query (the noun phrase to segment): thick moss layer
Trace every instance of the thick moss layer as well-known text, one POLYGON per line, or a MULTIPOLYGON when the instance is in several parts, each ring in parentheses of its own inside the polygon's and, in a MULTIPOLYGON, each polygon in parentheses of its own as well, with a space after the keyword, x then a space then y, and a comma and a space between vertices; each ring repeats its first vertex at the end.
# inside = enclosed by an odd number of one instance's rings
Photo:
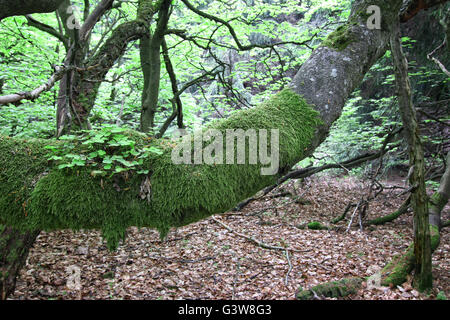
MULTIPOLYGON (((384 286, 395 285, 400 285, 406 281, 408 276, 414 268, 415 263, 414 248, 414 244, 411 244, 408 248, 404 254, 396 256, 393 260, 384 267, 382 271, 382 279, 381 284, 384 286)), ((431 247, 432 253, 438 247, 440 239, 439 229, 436 226, 430 225, 430 229, 431 247)))
POLYGON ((307 227, 309 228, 307 229, 316 230, 326 230, 330 229, 328 227, 323 225, 319 222, 318 221, 315 221, 308 223, 307 227))
POLYGON ((356 41, 356 38, 351 29, 353 25, 350 23, 346 23, 348 24, 338 27, 336 30, 329 34, 327 38, 322 42, 321 46, 325 46, 336 50, 337 51, 342 51, 347 48, 349 44, 356 41))
POLYGON ((296 294, 296 298, 300 300, 310 300, 314 298, 315 294, 320 297, 322 296, 327 297, 331 297, 335 298, 340 297, 344 297, 356 293, 361 286, 363 279, 359 278, 348 278, 337 281, 333 281, 315 286, 308 290, 304 290, 300 289, 296 294))
MULTIPOLYGON (((0 211, 0 222, 24 229, 54 230, 59 229, 101 229, 110 246, 115 247, 120 239, 124 237, 126 228, 132 226, 157 228, 164 237, 170 228, 189 224, 216 213, 224 212, 246 198, 276 181, 277 175, 265 176, 260 173, 261 164, 196 165, 174 164, 171 158, 172 151, 176 144, 171 141, 162 139, 151 143, 165 152, 161 155, 147 159, 145 166, 150 170, 151 194, 150 201, 139 198, 140 188, 146 176, 135 174, 112 178, 92 177, 87 168, 58 170, 46 161, 44 146, 54 142, 41 140, 29 141, 0 137, 0 211)), ((301 97, 289 90, 284 90, 267 102, 254 108, 237 113, 227 119, 213 123, 210 127, 224 132, 228 129, 279 129, 280 151, 280 168, 288 168, 302 159, 304 150, 308 147, 320 122, 318 115, 301 97)), ((143 136, 129 132, 130 137, 138 144, 150 144, 143 136)))

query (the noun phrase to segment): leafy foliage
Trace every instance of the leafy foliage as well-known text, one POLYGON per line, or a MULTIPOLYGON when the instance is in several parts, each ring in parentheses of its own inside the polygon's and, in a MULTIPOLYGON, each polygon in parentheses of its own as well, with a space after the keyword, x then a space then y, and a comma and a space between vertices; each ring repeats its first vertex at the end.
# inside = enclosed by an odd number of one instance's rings
POLYGON ((110 177, 116 174, 133 171, 139 174, 148 174, 149 170, 142 169, 144 160, 153 156, 163 154, 161 150, 153 146, 140 148, 136 147, 136 142, 128 137, 124 129, 116 126, 103 126, 99 131, 86 131, 81 135, 76 135, 62 136, 63 144, 45 146, 49 150, 48 159, 56 161, 58 169, 85 167, 92 168, 91 173, 92 176, 105 176, 109 173, 110 177))

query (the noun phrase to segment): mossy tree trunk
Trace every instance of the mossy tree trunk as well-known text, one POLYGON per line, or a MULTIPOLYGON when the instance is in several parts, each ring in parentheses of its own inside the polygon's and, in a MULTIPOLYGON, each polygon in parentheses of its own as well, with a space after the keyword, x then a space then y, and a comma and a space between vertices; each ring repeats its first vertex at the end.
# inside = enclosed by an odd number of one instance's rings
POLYGON ((144 86, 142 95, 142 99, 140 123, 140 130, 143 132, 147 132, 155 126, 155 115, 157 111, 159 94, 160 81, 161 61, 160 50, 167 28, 170 12, 169 14, 171 2, 170 0, 163 0, 158 13, 158 22, 153 35, 147 35, 141 38, 140 43, 140 53, 141 67, 144 79, 144 86))
POLYGON ((15 288, 17 275, 25 263, 30 249, 39 233, 39 231, 29 232, 21 232, 10 227, 0 225, 0 299, 5 300, 9 295, 13 293, 15 288))
MULTIPOLYGON (((158 157, 146 159, 145 167, 152 172, 146 177, 132 175, 120 183, 127 184, 117 190, 117 181, 105 178, 101 181, 92 177, 88 168, 76 170, 59 170, 47 163, 45 145, 53 142, 42 140, 30 141, 0 137, 0 222, 17 227, 49 230, 71 228, 102 229, 104 235, 114 246, 123 235, 127 227, 132 225, 158 228, 162 233, 166 233, 169 228, 187 224, 217 213, 224 212, 265 187, 273 184, 295 164, 312 153, 317 146, 325 139, 332 124, 339 116, 349 95, 359 85, 367 71, 386 51, 393 25, 397 20, 402 1, 361 0, 354 1, 351 15, 346 25, 331 35, 325 43, 313 52, 309 59, 304 63, 288 88, 257 107, 236 113, 229 118, 214 123, 211 127, 222 132, 231 129, 279 129, 280 149, 279 170, 272 176, 261 175, 261 165, 208 165, 204 164, 188 165, 178 165, 173 163, 171 156, 173 145, 164 140, 152 140, 152 144, 162 149, 164 153, 158 157), (370 5, 377 5, 382 9, 383 23, 382 29, 368 30, 366 9, 370 5), (149 195, 145 201, 138 196, 143 186, 150 186, 149 195), (36 162, 41 162, 43 169, 36 167, 36 162), (27 165, 36 169, 32 170, 23 170, 27 165), (17 193, 19 189, 27 192, 17 193), (23 189, 25 181, 27 188, 23 189)), ((125 49, 116 39, 126 40, 136 37, 136 26, 145 34, 145 22, 131 22, 112 33, 124 35, 106 43, 97 61, 106 69, 113 61, 113 56, 125 49), (102 61, 101 54, 107 55, 102 61)), ((137 147, 150 144, 145 136, 130 132, 129 137, 135 140, 137 147)), ((88 96, 95 93, 95 83, 86 82, 79 92, 88 96)), ((88 115, 89 107, 86 109, 78 114, 88 115)))
MULTIPOLYGON (((91 111, 94 106, 100 85, 104 81, 107 74, 119 58, 123 56, 129 43, 149 36, 149 25, 152 17, 159 9, 159 7, 154 7, 152 0, 139 0, 137 20, 126 22, 114 29, 111 35, 93 56, 87 56, 89 45, 89 40, 88 33, 83 37, 82 33, 84 25, 80 28, 80 35, 77 40, 77 34, 76 30, 70 30, 66 32, 72 35, 74 45, 68 52, 65 61, 66 65, 74 65, 82 71, 75 70, 69 73, 61 80, 60 85, 57 113, 57 134, 58 136, 71 130, 72 126, 76 129, 89 129, 90 127, 88 119, 91 111)), ((103 14, 109 8, 104 8, 103 13, 98 13, 103 14)), ((90 21, 89 17, 86 22, 90 21)))
POLYGON ((400 112, 403 124, 405 136, 408 144, 410 169, 409 180, 410 185, 413 189, 411 195, 411 202, 414 213, 414 247, 415 267, 414 282, 416 287, 421 291, 432 288, 431 248, 428 215, 428 200, 426 192, 425 181, 424 154, 418 126, 416 112, 412 100, 412 95, 408 72, 408 62, 403 52, 402 48, 400 32, 400 26, 398 22, 391 36, 390 43, 392 55, 394 63, 394 68, 400 112))

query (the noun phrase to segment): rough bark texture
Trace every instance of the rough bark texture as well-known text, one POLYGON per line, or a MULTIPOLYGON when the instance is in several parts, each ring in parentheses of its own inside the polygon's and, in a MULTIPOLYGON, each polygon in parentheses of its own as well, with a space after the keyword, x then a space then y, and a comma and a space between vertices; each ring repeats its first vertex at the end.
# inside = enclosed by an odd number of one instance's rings
MULTIPOLYGON (((104 80, 109 71, 116 62, 124 53, 129 43, 149 35, 149 21, 155 12, 155 9, 151 6, 139 7, 138 17, 136 20, 124 23, 115 28, 111 35, 94 56, 90 57, 86 57, 87 51, 89 44, 89 28, 83 25, 80 31, 80 40, 77 47, 72 47, 68 53, 65 62, 67 65, 74 64, 78 67, 85 71, 79 72, 73 72, 62 79, 60 85, 57 113, 57 128, 58 136, 73 124, 76 127, 89 128, 88 118, 95 103, 99 87, 104 80), (69 78, 69 85, 67 82, 69 78)), ((87 20, 92 29, 92 20, 97 21, 91 15, 99 15, 108 10, 110 4, 108 1, 102 1, 87 20), (102 5, 103 2, 107 3, 102 5)), ((143 3, 150 3, 153 1, 139 1, 143 3)))
POLYGON ((142 100, 140 123, 140 130, 143 132, 147 132, 155 126, 154 119, 158 106, 159 91, 160 83, 161 61, 160 48, 163 41, 169 18, 169 10, 171 1, 163 0, 158 13, 158 22, 154 34, 151 36, 145 36, 141 39, 140 46, 140 52, 142 69, 144 77, 144 86, 142 100))
POLYGON ((29 250, 32 246, 39 232, 40 231, 26 232, 20 232, 12 228, 0 225, 0 299, 5 300, 8 296, 14 292, 17 275, 25 263, 29 250))
POLYGON ((319 111, 324 122, 309 150, 310 154, 326 137, 330 126, 340 115, 343 107, 348 97, 361 82, 365 74, 371 67, 386 51, 389 41, 389 37, 394 21, 396 21, 402 1, 360 1, 354 1, 351 15, 346 25, 339 28, 329 36, 322 46, 315 50, 310 58, 302 66, 291 84, 291 88, 297 93, 301 95, 319 111), (381 30, 368 30, 367 25, 367 18, 366 10, 369 5, 378 5, 382 11, 383 22, 381 30))
POLYGON ((450 152, 448 152, 446 159, 446 170, 443 175, 441 179, 439 188, 435 194, 430 198, 429 209, 429 223, 434 226, 440 229, 441 227, 441 212, 447 203, 450 197, 450 152))
MULTIPOLYGON (((126 181, 126 186, 116 189, 118 182, 91 178, 89 170, 61 171, 47 166, 44 145, 54 142, 42 141, 29 141, 0 137, 0 210, 0 220, 9 224, 29 228, 59 229, 64 228, 101 228, 114 247, 129 225, 156 227, 164 233, 171 227, 193 222, 215 213, 223 212, 264 187, 275 183, 278 177, 300 160, 309 155, 325 138, 331 125, 339 116, 347 98, 377 59, 385 53, 393 23, 397 20, 401 1, 362 0, 354 2, 351 16, 347 24, 332 34, 324 44, 314 52, 301 68, 290 86, 293 91, 287 89, 260 106, 238 113, 227 119, 214 123, 211 127, 224 131, 228 129, 280 129, 280 170, 276 176, 262 176, 260 172, 261 165, 235 165, 219 166, 197 165, 174 165, 170 158, 170 152, 174 146, 163 140, 153 142, 165 152, 162 156, 148 159, 146 164, 152 172, 148 177, 134 175, 126 181), (366 7, 374 4, 382 7, 383 25, 382 30, 369 30, 366 26, 366 7), (146 183, 150 201, 142 200, 137 196, 145 181, 152 181, 146 183), (34 169, 26 171, 22 169, 28 165, 34 169)), ((104 69, 113 63, 115 54, 122 52, 126 40, 136 37, 136 28, 131 36, 131 29, 143 25, 130 23, 130 26, 121 26, 119 32, 124 37, 115 38, 96 56, 104 69)), ((95 83, 85 82, 77 93, 88 99, 95 91, 95 83)), ((137 144, 149 144, 145 137, 130 132, 129 137, 135 139, 137 144)), ((88 116, 89 106, 84 105, 78 115, 88 116)))
POLYGON ((431 254, 428 213, 428 201, 425 184, 425 171, 423 147, 420 136, 416 113, 412 100, 412 93, 408 73, 408 62, 403 52, 400 36, 400 27, 398 22, 390 39, 391 50, 393 59, 399 105, 399 109, 403 124, 405 136, 408 144, 409 160, 411 171, 409 181, 410 185, 414 188, 411 194, 411 202, 414 213, 414 246, 415 268, 414 282, 420 291, 432 288, 431 258, 431 254))
POLYGON ((47 13, 55 11, 64 0, 12 0, 14 1, 6 0, 0 0, 0 20, 7 17, 12 16, 23 15, 35 13, 47 13))

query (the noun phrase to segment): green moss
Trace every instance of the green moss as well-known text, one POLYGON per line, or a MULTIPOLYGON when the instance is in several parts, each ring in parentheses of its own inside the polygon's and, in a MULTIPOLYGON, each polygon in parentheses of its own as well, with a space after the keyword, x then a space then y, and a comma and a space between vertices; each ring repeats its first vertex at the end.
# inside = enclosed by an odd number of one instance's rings
POLYGON ((337 298, 340 297, 344 297, 356 293, 361 286, 363 279, 361 278, 348 278, 337 281, 333 281, 315 286, 308 290, 304 290, 300 288, 296 295, 297 299, 302 300, 309 300, 313 298, 315 294, 320 297, 320 296, 337 298))
POLYGON ((45 145, 53 143, 52 141, 12 139, 8 137, 0 136, 0 214, 3 222, 9 225, 21 225, 27 218, 29 211, 29 200, 32 192, 37 182, 40 178, 48 169, 48 162, 45 155, 48 151, 44 149, 45 145))
POLYGON ((330 33, 326 39, 322 42, 321 46, 325 46, 336 50, 337 51, 342 51, 347 48, 349 44, 356 41, 356 37, 351 30, 353 23, 348 23, 344 25, 337 28, 334 32, 330 33))
POLYGON ((307 225, 308 229, 315 230, 325 230, 329 228, 323 225, 320 222, 314 221, 312 222, 311 222, 307 225))
MULTIPOLYGON (((384 286, 388 286, 391 284, 395 286, 400 285, 406 281, 407 277, 411 272, 414 268, 415 259, 414 250, 414 244, 411 244, 403 255, 399 255, 395 257, 392 261, 385 266, 382 271, 382 279, 381 284, 384 286)), ((440 238, 439 231, 437 227, 430 225, 430 230, 431 246, 432 252, 438 247, 440 238)))
POLYGON ((109 271, 105 273, 102 275, 103 280, 104 279, 114 279, 115 275, 116 274, 112 271, 109 271))
POLYGON ((431 225, 429 226, 430 230, 431 249, 433 251, 439 246, 440 240, 440 235, 439 228, 436 226, 431 225))
MULTIPOLYGON (((135 140, 137 145, 152 145, 163 151, 162 155, 146 159, 143 168, 150 170, 151 194, 150 201, 144 200, 139 196, 141 184, 146 177, 134 173, 111 178, 92 177, 88 168, 57 170, 45 161, 45 147, 50 141, 29 141, 0 137, 0 178, 2 182, 0 189, 0 222, 23 229, 53 230, 58 229, 101 229, 110 248, 115 248, 124 237, 129 226, 157 228, 163 237, 171 227, 183 226, 214 214, 223 212, 277 180, 278 175, 268 176, 261 175, 261 164, 201 165, 177 165, 172 162, 171 154, 176 142, 163 139, 150 142, 143 135, 129 132, 130 138, 135 140)), ((224 133, 226 129, 279 129, 280 143, 280 168, 289 168, 303 158, 303 154, 313 139, 316 128, 321 122, 316 111, 299 96, 287 88, 262 105, 235 114, 227 119, 215 122, 208 127, 220 130, 224 133)))
POLYGON ((393 258, 391 262, 384 267, 381 272, 382 276, 381 283, 384 286, 395 285, 400 285, 405 282, 408 274, 413 270, 414 260, 414 248, 412 243, 403 255, 399 255, 393 258))
POLYGON ((438 192, 436 192, 430 197, 429 201, 430 211, 432 210, 436 212, 441 212, 444 207, 447 204, 448 200, 438 192))
POLYGON ((375 219, 371 220, 366 223, 366 225, 380 225, 394 220, 405 213, 406 213, 409 207, 410 203, 410 198, 408 198, 402 205, 399 209, 392 213, 375 219))

